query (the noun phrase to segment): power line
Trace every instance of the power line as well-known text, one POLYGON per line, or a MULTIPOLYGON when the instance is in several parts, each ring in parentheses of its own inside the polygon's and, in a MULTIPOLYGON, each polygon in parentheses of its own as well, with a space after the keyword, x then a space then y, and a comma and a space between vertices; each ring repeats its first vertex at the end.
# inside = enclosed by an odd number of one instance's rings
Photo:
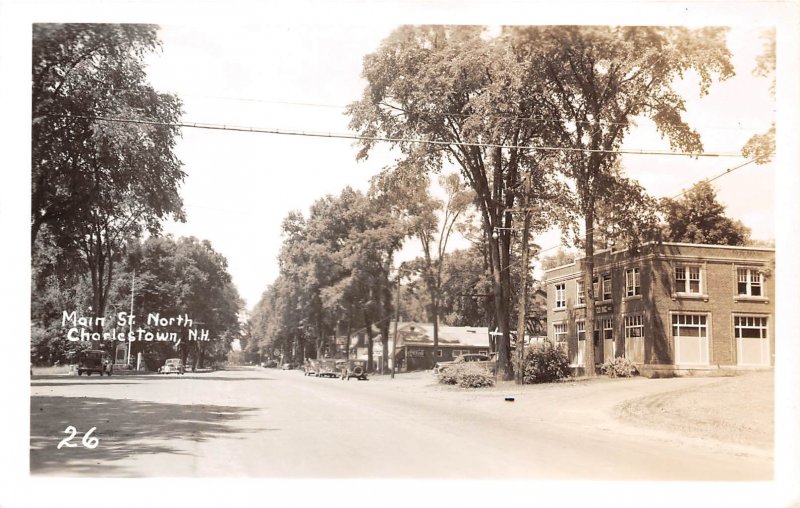
MULTIPOLYGON (((504 119, 520 121, 532 121, 548 123, 562 123, 561 121, 541 116, 525 116, 493 114, 480 115, 452 112, 447 113, 439 112, 425 112, 400 108, 387 104, 382 105, 401 111, 405 114, 413 113, 423 116, 435 116, 440 117, 447 116, 465 118, 477 116, 481 118, 504 119)), ((218 100, 223 100, 240 102, 295 106, 324 108, 341 110, 348 109, 346 105, 325 104, 321 103, 272 100, 256 98, 221 96, 186 93, 181 93, 180 96, 192 96, 218 100)), ((573 120, 572 123, 586 125, 593 125, 597 123, 607 125, 629 126, 632 122, 619 122, 603 120, 573 120)), ((134 88, 126 88, 100 87, 92 90, 105 90, 115 92, 150 94, 151 91, 134 88)), ((743 126, 733 127, 718 125, 705 125, 706 128, 725 130, 736 130, 759 131, 759 128, 751 127, 746 128, 743 126)), ((166 92, 177 94, 176 92, 166 92)))
POLYGON ((116 123, 213 130, 307 137, 372 141, 379 141, 395 143, 415 143, 439 146, 459 146, 510 149, 521 149, 553 152, 558 151, 596 153, 611 153, 629 155, 686 156, 691 157, 741 157, 740 153, 703 153, 624 149, 612 150, 536 145, 510 145, 497 143, 463 142, 408 138, 377 136, 368 136, 341 133, 304 131, 287 129, 265 128, 194 122, 165 122, 145 119, 110 117, 84 115, 58 114, 50 113, 46 116, 116 123))

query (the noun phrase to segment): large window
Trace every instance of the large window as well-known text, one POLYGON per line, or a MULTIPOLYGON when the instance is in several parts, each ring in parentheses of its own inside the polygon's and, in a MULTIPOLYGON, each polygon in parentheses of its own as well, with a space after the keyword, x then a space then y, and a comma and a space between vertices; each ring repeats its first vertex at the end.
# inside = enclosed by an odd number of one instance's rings
POLYGON ((566 306, 565 283, 561 283, 559 284, 555 284, 555 308, 565 308, 566 306))
POLYGON ((583 280, 579 279, 576 282, 576 305, 585 305, 585 297, 583 280))
POLYGON ((734 322, 735 336, 737 339, 742 338, 753 338, 764 339, 768 337, 767 332, 767 317, 759 316, 734 316, 734 322))
POLYGON ((707 337, 707 316, 694 314, 673 314, 672 318, 673 336, 690 337, 707 337))
POLYGON ((624 320, 625 334, 625 339, 632 338, 636 338, 643 337, 643 319, 642 315, 632 315, 628 316, 625 316, 624 320))
POLYGON ((675 292, 678 293, 701 294, 701 270, 700 266, 679 266, 675 268, 675 292))
POLYGON ((625 271, 625 277, 626 291, 625 296, 630 297, 634 296, 641 295, 640 274, 639 268, 632 268, 625 271))
POLYGON ((745 268, 737 268, 737 287, 738 295, 750 296, 754 296, 758 297, 763 296, 762 285, 762 277, 760 272, 755 269, 745 268))
POLYGON ((577 333, 578 340, 585 340, 586 336, 585 327, 585 320, 578 320, 580 321, 576 321, 576 325, 577 333))

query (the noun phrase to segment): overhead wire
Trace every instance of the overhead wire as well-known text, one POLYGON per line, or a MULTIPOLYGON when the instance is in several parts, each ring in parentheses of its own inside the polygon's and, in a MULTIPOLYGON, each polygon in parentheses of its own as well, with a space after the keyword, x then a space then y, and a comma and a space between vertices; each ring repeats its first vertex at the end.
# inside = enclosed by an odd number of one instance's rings
POLYGON ((496 143, 474 142, 463 142, 383 136, 369 136, 353 134, 305 131, 288 129, 266 128, 209 123, 191 122, 166 122, 147 119, 48 113, 47 116, 63 118, 70 118, 113 123, 118 123, 212 130, 307 137, 341 139, 398 143, 414 143, 438 146, 458 146, 509 149, 516 149, 553 152, 558 151, 594 153, 609 153, 629 155, 687 156, 692 157, 741 157, 741 154, 733 152, 706 153, 651 150, 619 149, 614 150, 540 145, 519 145, 496 143))
MULTIPOLYGON (((241 102, 280 105, 323 108, 345 110, 348 106, 342 105, 307 102, 288 101, 241 97, 237 97, 197 94, 181 92, 180 96, 192 96, 211 99, 241 102)), ((532 121, 548 123, 562 123, 561 121, 541 116, 525 116, 496 114, 478 115, 469 113, 447 112, 432 112, 412 111, 387 104, 381 104, 400 111, 406 114, 413 113, 428 116, 446 116, 464 118, 477 116, 481 118, 504 119, 519 121, 532 121)), ((629 126, 634 122, 623 122, 604 120, 572 120, 571 123, 586 125, 593 125, 597 123, 608 125, 629 126)), ((105 90, 119 92, 150 94, 152 91, 130 88, 99 87, 92 90, 105 90)), ((755 132, 761 128, 739 126, 735 127, 719 125, 699 125, 702 127, 721 130, 750 130, 755 132)))

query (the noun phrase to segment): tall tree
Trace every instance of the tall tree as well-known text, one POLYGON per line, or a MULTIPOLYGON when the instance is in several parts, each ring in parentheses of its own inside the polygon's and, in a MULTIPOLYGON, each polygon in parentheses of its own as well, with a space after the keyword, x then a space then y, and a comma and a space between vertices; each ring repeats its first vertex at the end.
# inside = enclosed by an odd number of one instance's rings
POLYGON ((665 240, 675 242, 681 242, 701 244, 744 245, 748 243, 750 236, 750 230, 740 221, 731 219, 724 214, 725 208, 717 199, 715 190, 708 181, 704 180, 695 184, 678 199, 666 198, 662 200, 662 206, 666 222, 663 235, 665 240))
POLYGON ((363 75, 368 84, 361 99, 348 107, 352 128, 365 137, 358 158, 366 158, 378 139, 385 137, 402 152, 407 164, 415 165, 430 173, 438 172, 445 161, 456 164, 465 180, 475 193, 489 252, 496 320, 502 334, 498 347, 498 374, 504 378, 510 377, 510 343, 508 310, 512 291, 509 272, 511 231, 514 220, 513 208, 520 194, 519 184, 523 175, 530 175, 532 183, 532 207, 561 197, 558 187, 548 176, 550 154, 528 150, 525 145, 537 144, 549 124, 538 120, 548 112, 542 110, 536 84, 530 85, 533 60, 498 39, 486 39, 482 27, 422 26, 405 26, 394 31, 375 52, 364 59, 363 75))
MULTIPOLYGON (((239 335, 239 322, 238 315, 242 307, 242 302, 229 274, 225 257, 215 251, 209 241, 188 237, 174 239, 170 236, 149 238, 138 246, 138 251, 126 268, 136 270, 135 314, 141 320, 149 313, 158 313, 163 316, 174 316, 188 314, 197 328, 203 328, 209 332, 210 341, 190 341, 185 326, 165 331, 175 331, 180 334, 181 343, 178 347, 168 342, 148 342, 137 344, 134 348, 143 353, 150 364, 161 364, 169 356, 178 354, 187 365, 190 353, 192 369, 203 366, 207 359, 222 360, 230 349, 230 343, 239 335)), ((130 285, 118 295, 118 306, 125 310, 130 293, 130 285)), ((146 324, 140 321, 140 327, 146 324)))
POLYGON ((185 175, 173 151, 179 131, 177 127, 132 124, 108 121, 101 118, 144 118, 166 123, 177 122, 181 113, 181 103, 176 96, 159 93, 147 82, 143 57, 159 48, 156 26, 124 24, 34 24, 33 31, 32 77, 32 183, 31 242, 35 249, 35 239, 45 224, 67 245, 81 254, 92 283, 95 316, 103 315, 122 241, 146 230, 157 234, 162 220, 169 217, 184 219, 178 188, 185 175))
MULTIPOLYGON (((583 279, 586 293, 586 337, 593 336, 595 312, 592 280, 594 269, 594 239, 599 198, 619 181, 615 170, 620 148, 636 117, 650 117, 660 133, 668 138, 672 149, 698 153, 702 151, 701 136, 684 121, 685 101, 674 89, 675 81, 689 71, 697 72, 701 95, 706 94, 715 77, 725 79, 733 75, 729 52, 725 44, 725 28, 692 29, 671 27, 513 27, 504 30, 504 35, 516 44, 527 47, 538 69, 536 82, 543 88, 544 109, 559 120, 553 124, 554 142, 562 148, 560 168, 574 190, 573 208, 583 220, 585 258, 583 279)), ((587 346, 584 358, 586 375, 594 375, 594 349, 587 346)))
MULTIPOLYGON (((418 274, 424 283, 428 294, 428 317, 433 325, 433 351, 438 349, 440 310, 445 254, 454 229, 459 225, 459 219, 466 216, 474 200, 474 192, 465 187, 457 173, 439 175, 438 183, 445 195, 445 200, 436 199, 431 195, 430 178, 416 167, 408 167, 401 162, 395 170, 383 172, 374 179, 371 191, 378 199, 386 199, 390 208, 409 224, 410 231, 420 241, 423 257, 408 263, 407 267, 418 274)), ((436 357, 431 357, 431 369, 436 357)))

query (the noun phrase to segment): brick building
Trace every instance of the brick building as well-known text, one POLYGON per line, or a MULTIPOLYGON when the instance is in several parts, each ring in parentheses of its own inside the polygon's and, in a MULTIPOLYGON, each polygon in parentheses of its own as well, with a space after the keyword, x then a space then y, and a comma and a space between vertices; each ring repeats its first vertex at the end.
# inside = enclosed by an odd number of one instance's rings
MULTIPOLYGON (((760 368, 774 366, 774 297, 774 249, 766 248, 667 243, 640 246, 637 251, 600 251, 595 254, 594 291, 596 302, 594 343, 596 364, 614 356, 624 356, 635 362, 643 374, 684 373, 722 368, 760 368)), ((548 340, 567 348, 571 363, 576 367, 582 366, 585 349, 585 310, 582 275, 583 257, 575 262, 546 271, 548 340)))

